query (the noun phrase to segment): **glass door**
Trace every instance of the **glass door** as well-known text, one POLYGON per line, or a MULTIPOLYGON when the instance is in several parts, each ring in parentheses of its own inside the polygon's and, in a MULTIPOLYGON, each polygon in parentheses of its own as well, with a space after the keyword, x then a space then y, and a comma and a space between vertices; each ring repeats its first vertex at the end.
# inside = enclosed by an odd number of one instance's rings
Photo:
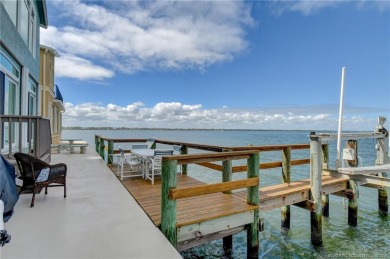
MULTIPOLYGON (((17 86, 17 82, 10 78, 6 74, 4 82, 4 105, 3 107, 4 111, 4 115, 19 115, 19 90, 17 86)), ((16 136, 16 132, 18 132, 19 125, 15 122, 12 126, 11 136, 9 136, 9 127, 10 127, 9 123, 4 123, 3 134, 4 134, 2 146, 7 149, 11 141, 12 147, 16 147, 18 145, 17 140, 18 142, 18 136, 16 136)))

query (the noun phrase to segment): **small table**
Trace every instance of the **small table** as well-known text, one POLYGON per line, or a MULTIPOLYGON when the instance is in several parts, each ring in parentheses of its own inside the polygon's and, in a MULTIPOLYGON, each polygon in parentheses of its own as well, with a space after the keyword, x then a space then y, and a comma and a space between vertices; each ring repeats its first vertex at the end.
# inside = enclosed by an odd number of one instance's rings
POLYGON ((70 154, 74 154, 75 153, 74 149, 74 145, 73 147, 75 141, 80 141, 83 139, 61 139, 61 141, 67 141, 69 142, 70 154))

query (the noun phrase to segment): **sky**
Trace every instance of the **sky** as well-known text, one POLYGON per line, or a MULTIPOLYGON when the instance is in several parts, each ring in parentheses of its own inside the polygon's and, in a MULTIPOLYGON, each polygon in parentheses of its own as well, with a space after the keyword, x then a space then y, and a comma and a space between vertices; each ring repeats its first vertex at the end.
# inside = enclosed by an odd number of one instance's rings
POLYGON ((113 0, 107 1, 47 0, 48 29, 41 28, 41 44, 56 49, 60 55, 55 62, 55 82, 59 87, 64 99, 63 126, 91 126, 169 128, 268 129, 299 130, 337 130, 339 114, 342 68, 345 67, 343 130, 375 130, 378 115, 388 117, 387 128, 390 123, 390 1, 226 1, 129 1, 113 0))

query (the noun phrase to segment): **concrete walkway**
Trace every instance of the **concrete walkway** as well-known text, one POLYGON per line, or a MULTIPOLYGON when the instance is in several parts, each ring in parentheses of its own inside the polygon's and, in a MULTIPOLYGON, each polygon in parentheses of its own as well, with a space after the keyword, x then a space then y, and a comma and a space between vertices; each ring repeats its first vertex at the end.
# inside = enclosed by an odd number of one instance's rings
POLYGON ((171 245, 153 224, 120 182, 106 166, 104 162, 90 146, 85 154, 52 154, 52 164, 62 162, 66 163, 68 167, 67 186, 67 198, 63 199, 63 187, 49 188, 47 196, 43 191, 36 196, 34 208, 30 208, 32 194, 22 194, 16 207, 13 217, 5 224, 5 228, 12 237, 11 242, 3 247, 0 255, 1 259, 14 258, 181 258, 180 254, 171 245))

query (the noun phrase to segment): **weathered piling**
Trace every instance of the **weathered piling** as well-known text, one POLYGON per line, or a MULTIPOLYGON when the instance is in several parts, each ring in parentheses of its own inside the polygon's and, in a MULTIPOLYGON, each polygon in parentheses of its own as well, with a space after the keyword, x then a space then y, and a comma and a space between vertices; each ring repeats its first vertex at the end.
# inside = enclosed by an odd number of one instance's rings
MULTIPOLYGON (((358 213, 358 203, 359 193, 358 186, 354 180, 350 180, 348 186, 348 188, 352 191, 352 195, 349 195, 348 200, 348 224, 351 226, 356 227, 357 225, 358 213)), ((351 167, 356 167, 358 164, 358 144, 357 140, 348 140, 347 143, 347 147, 350 148, 354 149, 354 152, 355 156, 353 160, 349 161, 348 162, 351 167)))
MULTIPOLYGON (((322 168, 324 169, 328 169, 329 165, 329 145, 327 144, 323 144, 322 147, 322 168)), ((327 195, 322 195, 322 207, 323 205, 322 214, 325 217, 329 217, 329 194, 325 194, 327 195)))
POLYGON ((310 212, 311 218, 311 243, 316 246, 321 245, 322 243, 322 175, 321 156, 320 158, 321 150, 320 140, 313 131, 310 135, 310 183, 311 187, 310 194, 310 199, 315 203, 314 210, 310 212))
MULTIPOLYGON (((258 258, 259 252, 259 208, 254 211, 254 219, 253 223, 249 224, 247 232, 247 258, 258 258)), ((247 166, 248 170, 247 173, 248 179, 251 178, 259 177, 259 152, 251 155, 247 162, 247 166)), ((259 182, 257 185, 247 188, 247 203, 254 205, 259 205, 259 182)))
MULTIPOLYGON (((222 162, 222 182, 231 182, 232 180, 232 161, 230 160, 226 160, 222 162)), ((230 236, 223 237, 223 249, 226 255, 228 255, 232 253, 233 245, 233 239, 232 235, 228 235, 230 236)), ((229 194, 233 192, 230 190, 223 193, 229 194)), ((226 152, 231 150, 224 150, 226 152)))
MULTIPOLYGON (((388 163, 389 158, 388 149, 387 151, 388 143, 388 136, 385 138, 381 139, 377 139, 378 144, 377 147, 377 153, 376 164, 380 165, 388 163)), ((383 188, 382 189, 378 189, 378 206, 379 214, 382 215, 387 215, 388 213, 388 193, 387 189, 383 188)), ((383 173, 379 175, 386 177, 386 173, 383 173)), ((382 130, 382 132, 387 132, 383 130, 382 130)), ((384 130, 383 126, 382 127, 384 130)))
POLYGON ((97 153, 99 153, 100 137, 97 135, 95 135, 95 149, 97 153))
POLYGON ((104 140, 105 142, 104 138, 101 137, 100 140, 99 147, 99 151, 98 151, 100 156, 104 159, 105 153, 105 149, 104 140))
MULTIPOLYGON (((290 183, 291 179, 291 147, 287 147, 283 149, 282 156, 282 170, 283 182, 286 183, 290 183)), ((286 206, 281 207, 281 226, 282 230, 287 231, 290 229, 290 205, 286 206)))
POLYGON ((352 191, 351 195, 348 196, 348 224, 351 226, 356 227, 357 225, 358 209, 358 205, 359 191, 356 182, 352 180, 350 180, 348 184, 348 189, 352 191))
POLYGON ((169 199, 169 192, 171 188, 176 188, 177 179, 177 160, 163 160, 162 167, 162 187, 161 194, 162 192, 161 207, 161 231, 172 245, 176 247, 177 243, 176 218, 176 199, 169 199))
POLYGON ((386 189, 379 189, 378 192, 378 198, 379 214, 382 215, 387 215, 388 213, 388 193, 386 189))
POLYGON ((112 164, 113 162, 113 157, 114 143, 111 139, 109 142, 108 140, 108 157, 107 162, 108 164, 112 164))

